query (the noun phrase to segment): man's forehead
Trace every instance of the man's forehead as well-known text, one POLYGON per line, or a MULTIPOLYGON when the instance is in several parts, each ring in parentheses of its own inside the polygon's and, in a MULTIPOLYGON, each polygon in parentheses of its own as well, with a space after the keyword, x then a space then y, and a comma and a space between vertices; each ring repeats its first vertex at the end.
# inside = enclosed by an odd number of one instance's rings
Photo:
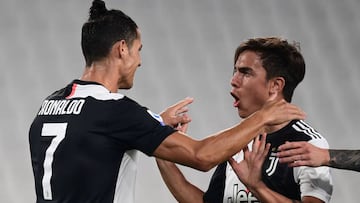
MULTIPOLYGON (((261 65, 261 59, 259 55, 254 52, 250 51, 246 51, 242 53, 241 53, 238 58, 236 62, 236 65, 244 64, 253 64, 260 63, 261 65)), ((245 65, 247 66, 249 65, 245 65)))

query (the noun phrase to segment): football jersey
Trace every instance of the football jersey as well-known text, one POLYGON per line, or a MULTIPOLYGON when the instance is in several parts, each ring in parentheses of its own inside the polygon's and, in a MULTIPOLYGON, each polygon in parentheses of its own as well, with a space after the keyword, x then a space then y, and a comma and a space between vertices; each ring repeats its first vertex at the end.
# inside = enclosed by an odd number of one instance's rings
MULTIPOLYGON (((303 166, 299 167, 289 167, 285 164, 279 163, 276 154, 278 147, 288 141, 306 141, 318 147, 325 148, 329 148, 327 141, 315 130, 305 122, 301 120, 295 120, 290 122, 287 126, 273 133, 267 135, 267 143, 271 143, 271 148, 263 165, 262 172, 262 180, 269 188, 291 199, 300 200, 305 196, 310 196, 318 198, 325 202, 329 202, 332 194, 333 185, 329 167, 315 167, 317 168, 303 166)), ((259 203, 257 199, 240 181, 232 169, 230 165, 225 162, 217 167, 211 179, 208 190, 204 193, 204 202, 211 203, 259 203)), ((232 157, 239 162, 244 159, 242 151, 232 157)), ((251 149, 252 142, 247 146, 251 149)))
POLYGON ((35 181, 36 194, 38 203, 90 203, 134 202, 135 177, 136 173, 137 151, 141 151, 149 157, 165 138, 176 131, 172 127, 165 125, 162 121, 161 117, 127 97, 119 93, 111 93, 103 86, 97 83, 74 80, 71 84, 60 90, 55 92, 44 100, 30 127, 29 138, 32 164, 35 181))

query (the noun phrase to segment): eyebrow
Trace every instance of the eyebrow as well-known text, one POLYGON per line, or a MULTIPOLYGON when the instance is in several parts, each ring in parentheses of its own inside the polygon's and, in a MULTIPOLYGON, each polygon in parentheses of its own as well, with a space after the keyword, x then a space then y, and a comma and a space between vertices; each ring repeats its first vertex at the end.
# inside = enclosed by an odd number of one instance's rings
POLYGON ((241 66, 243 67, 233 67, 239 71, 253 71, 253 69, 249 67, 245 66, 241 66))
POLYGON ((141 46, 140 46, 139 50, 140 52, 143 46, 141 43, 141 46))

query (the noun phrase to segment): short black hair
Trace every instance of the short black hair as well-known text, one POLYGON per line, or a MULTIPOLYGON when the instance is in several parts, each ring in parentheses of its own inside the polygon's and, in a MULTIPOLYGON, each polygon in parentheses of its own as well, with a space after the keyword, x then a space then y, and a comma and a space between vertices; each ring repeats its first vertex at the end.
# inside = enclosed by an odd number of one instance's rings
POLYGON ((138 27, 134 21, 128 16, 120 10, 108 10, 105 5, 105 2, 101 0, 94 0, 90 9, 89 13, 89 17, 88 21, 83 24, 82 28, 81 45, 84 57, 86 62, 86 66, 90 66, 93 62, 105 57, 109 54, 111 48, 117 41, 124 40, 130 48, 132 46, 133 42, 137 37, 137 29, 138 27))
POLYGON ((298 42, 289 43, 287 40, 277 37, 266 37, 262 38, 255 38, 249 39, 240 44, 240 46, 236 49, 234 59, 234 65, 238 58, 241 53, 247 50, 256 52, 260 57, 262 64, 266 71, 266 79, 269 80, 275 77, 283 77, 285 81, 285 84, 283 92, 284 98, 286 101, 291 102, 294 90, 297 86, 303 79, 305 75, 305 62, 303 57, 300 51, 300 46, 298 42))

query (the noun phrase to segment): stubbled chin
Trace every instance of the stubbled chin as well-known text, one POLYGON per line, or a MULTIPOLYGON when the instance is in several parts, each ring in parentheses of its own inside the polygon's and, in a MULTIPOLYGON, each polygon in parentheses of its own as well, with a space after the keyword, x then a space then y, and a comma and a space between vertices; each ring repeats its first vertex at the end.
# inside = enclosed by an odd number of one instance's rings
POLYGON ((242 111, 238 108, 238 114, 240 118, 244 119, 248 117, 250 115, 246 112, 242 111))

